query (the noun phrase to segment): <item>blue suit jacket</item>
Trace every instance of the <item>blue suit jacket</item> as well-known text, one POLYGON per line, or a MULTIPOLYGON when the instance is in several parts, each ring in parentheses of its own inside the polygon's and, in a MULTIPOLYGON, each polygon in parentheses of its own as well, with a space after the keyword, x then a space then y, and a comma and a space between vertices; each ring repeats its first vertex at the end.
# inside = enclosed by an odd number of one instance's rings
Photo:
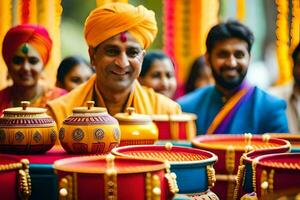
MULTIPOLYGON (((254 133, 252 134, 275 133, 288 133, 288 128, 287 119, 285 111, 286 107, 285 101, 277 98, 256 87, 255 87, 252 95, 248 100, 248 101, 241 104, 227 129, 224 133, 233 134, 254 133)), ((198 135, 205 134, 209 126, 224 104, 222 101, 222 94, 217 90, 215 86, 208 86, 204 88, 201 88, 179 99, 178 102, 181 106, 183 111, 186 112, 194 113, 198 116, 196 123, 198 135)))

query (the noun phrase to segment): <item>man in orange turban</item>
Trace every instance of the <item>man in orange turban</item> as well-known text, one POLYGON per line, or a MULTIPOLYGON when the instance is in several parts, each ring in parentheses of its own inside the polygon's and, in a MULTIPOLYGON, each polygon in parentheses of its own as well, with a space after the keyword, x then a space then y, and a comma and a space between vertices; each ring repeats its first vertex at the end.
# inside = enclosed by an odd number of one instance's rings
POLYGON ((144 6, 135 7, 129 4, 123 3, 111 3, 97 8, 90 13, 85 22, 84 35, 89 48, 89 52, 91 64, 95 66, 96 74, 89 81, 70 92, 68 95, 48 103, 49 109, 49 114, 53 116, 59 127, 66 117, 71 114, 74 107, 84 106, 87 101, 92 100, 96 102, 96 106, 106 107, 108 112, 112 115, 125 111, 127 107, 134 107, 137 113, 146 114, 173 114, 182 112, 179 105, 175 102, 166 97, 156 93, 152 89, 142 87, 137 80, 141 70, 141 66, 145 53, 145 49, 149 47, 157 33, 157 27, 154 12, 146 9, 144 6))
POLYGON ((20 102, 25 100, 30 101, 32 106, 41 107, 45 107, 47 101, 53 99, 66 93, 66 91, 59 88, 51 88, 39 82, 39 79, 42 72, 49 59, 52 46, 52 41, 46 29, 40 26, 27 24, 12 27, 6 34, 2 46, 2 54, 8 69, 9 74, 13 82, 13 85, 0 91, 0 116, 5 108, 11 107, 20 106, 20 102))

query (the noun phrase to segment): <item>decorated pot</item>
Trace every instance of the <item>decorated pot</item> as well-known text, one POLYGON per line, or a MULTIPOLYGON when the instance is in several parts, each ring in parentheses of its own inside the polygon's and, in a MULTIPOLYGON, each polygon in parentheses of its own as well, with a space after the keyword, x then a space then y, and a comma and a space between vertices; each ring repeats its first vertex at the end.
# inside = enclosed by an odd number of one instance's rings
POLYGON ((152 144, 158 139, 158 131, 156 126, 152 121, 150 117, 151 116, 146 115, 138 114, 134 112, 134 108, 130 107, 129 106, 126 113, 119 113, 114 116, 118 121, 120 126, 121 134, 121 139, 119 147, 120 146, 131 145, 152 144))
POLYGON ((80 200, 89 199, 101 199, 109 200, 113 199, 124 200, 128 199, 133 200, 147 199, 152 200, 160 200, 171 199, 178 190, 176 182, 176 175, 169 172, 169 165, 163 161, 119 157, 115 157, 114 155, 109 154, 106 156, 86 156, 59 160, 54 163, 55 170, 58 176, 59 186, 59 199, 71 200, 76 199, 80 200))
POLYGON ((120 141, 120 130, 119 125, 117 120, 108 114, 106 108, 98 107, 94 107, 94 101, 87 101, 87 107, 78 107, 73 109, 73 114, 64 120, 62 126, 59 131, 59 139, 62 146, 68 153, 83 154, 103 154, 108 153, 115 147, 119 145, 120 141))
MULTIPOLYGON (((300 178, 300 153, 279 153, 275 154, 263 155, 255 158, 252 165, 253 171, 252 181, 257 199, 293 199, 297 199, 296 194, 299 198, 300 178), (290 198, 291 195, 295 198, 290 198)), ((249 196, 248 194, 243 197, 249 196)))
POLYGON ((21 101, 22 107, 9 108, 4 110, 3 115, 0 119, 0 151, 6 153, 29 154, 43 153, 51 149, 55 143, 57 137, 56 134, 56 125, 54 121, 51 117, 46 114, 46 109, 43 108, 29 107, 30 102, 26 101, 21 101))
POLYGON ((151 116, 154 123, 157 125, 159 134, 159 140, 187 140, 189 141, 193 139, 196 135, 196 124, 195 126, 196 115, 191 113, 181 113, 183 114, 163 115, 164 114, 157 115, 153 115, 151 116))
POLYGON ((154 145, 145 145, 133 146, 119 147, 113 150, 112 153, 119 156, 136 158, 143 159, 157 159, 169 162, 171 167, 171 171, 175 173, 177 177, 177 182, 180 194, 201 193, 206 192, 214 186, 215 178, 215 172, 213 166, 217 160, 217 156, 210 152, 198 149, 183 147, 173 146, 170 142, 164 146, 154 145))
POLYGON ((29 161, 26 159, 19 160, 15 157, 8 155, 1 155, 0 153, 0 189, 1 199, 10 200, 24 199, 28 199, 30 197, 31 193, 31 180, 29 174, 29 161))
POLYGON ((248 134, 242 135, 218 134, 216 135, 205 135, 196 137, 192 142, 192 145, 197 148, 210 151, 214 153, 218 156, 219 160, 215 165, 216 173, 216 186, 212 190, 218 194, 221 199, 234 199, 234 191, 235 191, 238 168, 240 164, 240 160, 242 155, 251 151, 260 149, 264 149, 264 153, 266 153, 279 150, 283 152, 289 151, 290 147, 290 143, 284 140, 272 138, 268 135, 254 135, 248 134))

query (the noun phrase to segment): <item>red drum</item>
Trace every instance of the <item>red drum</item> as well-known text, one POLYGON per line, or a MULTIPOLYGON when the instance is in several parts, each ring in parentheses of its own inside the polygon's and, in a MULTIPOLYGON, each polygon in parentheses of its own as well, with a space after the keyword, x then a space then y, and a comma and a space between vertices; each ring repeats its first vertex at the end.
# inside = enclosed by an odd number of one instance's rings
POLYGON ((157 125, 159 134, 159 140, 192 140, 196 135, 196 128, 195 121, 197 117, 195 114, 189 113, 181 113, 183 114, 171 115, 152 115, 152 119, 155 124, 157 125))
POLYGON ((237 176, 237 184, 235 189, 234 198, 235 199, 239 199, 243 194, 250 193, 254 192, 253 183, 252 184, 253 171, 253 167, 252 169, 253 162, 257 157, 268 154, 282 153, 286 153, 290 150, 287 148, 276 148, 274 149, 260 149, 252 151, 248 153, 245 153, 241 158, 237 176))
POLYGON ((273 153, 271 152, 281 149, 283 153, 289 151, 290 147, 290 142, 280 139, 272 138, 268 135, 253 135, 249 134, 241 135, 217 134, 219 135, 207 135, 199 136, 192 141, 192 145, 197 148, 203 149, 215 153, 218 157, 219 162, 217 162, 215 166, 216 172, 216 184, 213 190, 221 199, 233 199, 234 195, 234 191, 236 186, 236 182, 238 167, 240 163, 240 159, 243 154, 255 150, 260 149, 264 149, 264 153, 273 153))
POLYGON ((175 173, 177 177, 177 182, 180 194, 203 193, 203 197, 214 185, 215 179, 215 171, 213 167, 214 164, 217 160, 217 156, 210 152, 192 148, 172 146, 172 143, 168 143, 164 146, 154 145, 139 145, 133 146, 119 147, 113 150, 112 153, 121 156, 128 157, 146 159, 144 158, 153 159, 158 159, 169 162, 171 167, 171 171, 175 173))
POLYGON ((161 161, 118 157, 117 157, 110 154, 106 156, 89 156, 65 159, 59 160, 54 163, 54 167, 58 175, 59 185, 59 195, 60 199, 76 199, 80 200, 91 199, 104 199, 108 200, 112 199, 127 200, 153 199, 156 200, 171 199, 175 194, 178 189, 176 183, 176 176, 168 172, 169 170, 168 165, 161 161))
POLYGON ((4 155, 0 155, 0 189, 1 199, 10 200, 15 200, 20 198, 23 199, 27 199, 30 197, 31 191, 31 183, 29 173, 29 161, 25 159, 21 160, 21 161, 15 157, 11 156, 4 155))
POLYGON ((253 168, 253 177, 252 181, 258 198, 261 199, 275 199, 275 197, 286 196, 290 191, 294 191, 295 197, 300 191, 300 153, 281 153, 279 154, 273 154, 261 156, 254 159, 253 168))

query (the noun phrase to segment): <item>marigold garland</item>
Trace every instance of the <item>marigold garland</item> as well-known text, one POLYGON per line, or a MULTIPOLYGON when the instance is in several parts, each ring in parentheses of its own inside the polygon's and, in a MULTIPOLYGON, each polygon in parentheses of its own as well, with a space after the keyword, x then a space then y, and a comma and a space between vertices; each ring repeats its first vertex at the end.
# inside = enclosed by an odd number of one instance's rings
POLYGON ((290 50, 293 51, 296 46, 298 45, 300 38, 300 1, 298 0, 293 0, 292 3, 292 18, 291 31, 290 36, 291 34, 291 46, 290 50))
MULTIPOLYGON (((0 52, 2 56, 2 42, 5 35, 8 30, 11 26, 12 22, 12 6, 11 1, 7 0, 0 0, 0 17, 1 21, 0 26, 0 52)), ((1 55, 0 58, 0 89, 1 89, 7 86, 7 68, 5 67, 5 63, 1 55)))
POLYGON ((40 6, 39 9, 39 24, 43 25, 48 31, 53 42, 52 53, 51 51, 51 56, 43 72, 43 76, 42 78, 46 80, 50 85, 54 85, 56 81, 56 74, 61 58, 61 48, 60 31, 60 27, 61 17, 62 11, 61 0, 41 0, 40 6))
POLYGON ((278 14, 277 15, 277 21, 276 25, 277 25, 276 31, 277 41, 276 43, 277 47, 277 57, 279 69, 279 76, 277 82, 279 85, 287 83, 290 81, 292 76, 291 67, 289 55, 289 39, 288 18, 288 1, 284 0, 276 0, 278 14))
POLYGON ((20 24, 31 23, 36 24, 37 22, 37 4, 36 0, 18 0, 17 7, 16 20, 16 24, 20 24))
POLYGON ((175 1, 169 0, 164 0, 164 30, 163 34, 164 42, 164 49, 167 54, 173 58, 179 69, 178 80, 179 84, 184 83, 190 69, 191 64, 197 56, 205 53, 205 41, 208 31, 218 20, 219 0, 213 0, 208 1, 204 0, 179 0, 175 1))
POLYGON ((21 24, 29 23, 30 6, 30 0, 23 0, 18 2, 22 5, 18 8, 20 8, 21 18, 20 23, 21 21, 21 24))
POLYGON ((237 10, 236 8, 237 12, 236 16, 239 21, 243 22, 245 19, 245 0, 236 0, 237 10))

